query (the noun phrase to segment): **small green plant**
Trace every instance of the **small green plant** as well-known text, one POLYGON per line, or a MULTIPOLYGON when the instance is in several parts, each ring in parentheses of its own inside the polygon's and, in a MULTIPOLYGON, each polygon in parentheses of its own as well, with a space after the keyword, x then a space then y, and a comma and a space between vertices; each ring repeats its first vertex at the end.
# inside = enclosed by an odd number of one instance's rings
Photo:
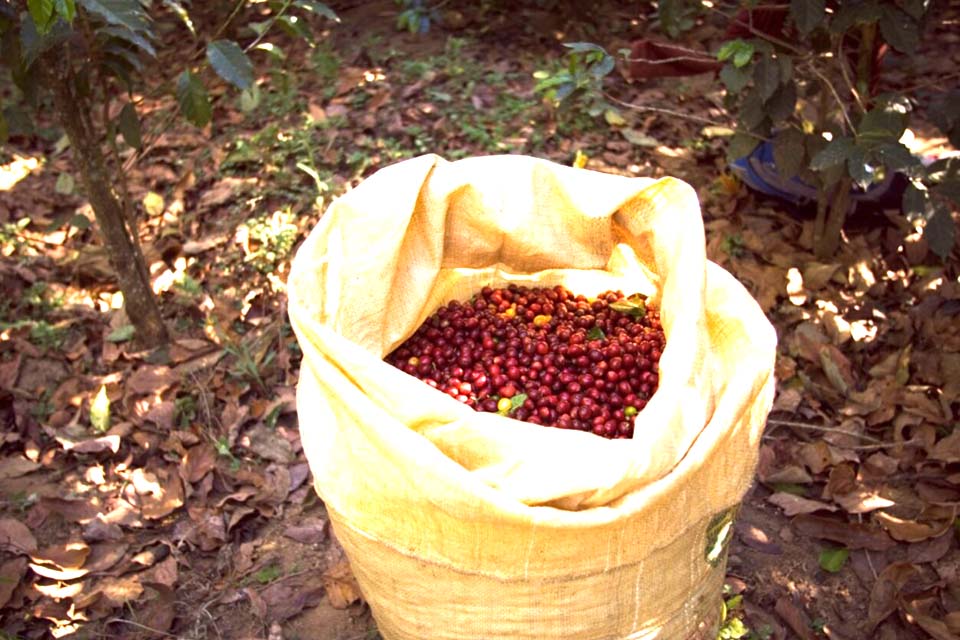
POLYGON ((185 273, 180 273, 173 282, 173 288, 175 293, 186 299, 193 299, 203 294, 203 288, 200 282, 185 273))
POLYGON ((196 397, 192 395, 179 395, 175 400, 175 421, 178 425, 180 429, 187 429, 196 419, 198 410, 196 397))
POLYGON ((23 236, 23 232, 30 223, 30 219, 25 217, 15 222, 3 223, 0 227, 0 255, 12 255, 19 251, 25 244, 25 240, 23 236))
POLYGON ((603 96, 602 84, 604 79, 615 67, 615 60, 604 48, 592 43, 577 42, 563 44, 569 50, 565 65, 546 70, 538 70, 533 74, 538 83, 534 86, 534 91, 543 95, 557 106, 567 105, 577 102, 580 108, 590 116, 595 117, 614 110, 603 96))
POLYGON ((340 56, 327 44, 317 45, 310 57, 312 68, 312 72, 324 87, 324 96, 329 99, 335 95, 336 91, 336 81, 338 77, 342 63, 340 56))
POLYGON ((53 413, 55 408, 52 403, 52 399, 53 391, 49 389, 45 389, 35 403, 30 409, 31 416, 39 423, 45 423, 53 413))
POLYGON ((31 323, 29 338, 32 343, 39 347, 47 349, 59 349, 63 344, 66 337, 66 330, 51 324, 43 320, 39 320, 31 323))
MULTIPOLYGON (((9 499, 8 503, 15 508, 18 512, 23 513, 37 502, 38 497, 36 493, 27 493, 23 489, 12 494, 9 499)), ((4 638, 0 635, 0 639, 4 638)))
POLYGON ((738 258, 743 256, 745 252, 745 247, 743 239, 740 234, 729 234, 724 236, 720 249, 733 258, 738 258))
POLYGON ((274 581, 283 575, 283 571, 279 564, 270 564, 255 572, 252 576, 255 581, 262 585, 268 584, 274 581))
POLYGON ((268 390, 260 370, 269 366, 276 356, 276 352, 269 349, 257 352, 246 342, 241 341, 229 344, 223 349, 227 354, 233 356, 234 362, 229 372, 233 377, 251 382, 257 387, 262 394, 267 395, 268 390))
POLYGON ((298 231, 294 215, 288 210, 278 210, 270 214, 266 214, 250 219, 243 225, 249 238, 249 251, 244 260, 250 263, 260 272, 269 273, 275 271, 279 262, 287 259, 294 245, 298 231))
POLYGON ((241 461, 233 453, 227 436, 223 435, 212 441, 218 456, 226 458, 230 461, 230 467, 231 471, 235 471, 239 469, 241 465, 241 461))
POLYGON ((22 300, 31 310, 33 314, 38 317, 42 317, 63 306, 63 298, 62 294, 52 295, 48 284, 42 280, 34 283, 27 289, 23 293, 22 300))
POLYGON ((397 4, 401 10, 397 17, 397 28, 401 30, 405 30, 411 33, 426 33, 429 31, 431 24, 439 20, 439 13, 424 0, 396 0, 397 4))
POLYGON ((742 595, 735 595, 723 601, 721 611, 721 624, 718 633, 717 640, 735 640, 746 639, 752 634, 739 616, 742 605, 742 595))

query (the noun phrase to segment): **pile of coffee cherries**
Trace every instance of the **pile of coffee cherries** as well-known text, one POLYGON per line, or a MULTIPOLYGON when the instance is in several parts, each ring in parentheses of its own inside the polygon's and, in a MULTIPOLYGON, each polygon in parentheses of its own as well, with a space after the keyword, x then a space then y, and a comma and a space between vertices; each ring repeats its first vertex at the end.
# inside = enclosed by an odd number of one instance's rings
POLYGON ((505 288, 486 287, 468 302, 453 301, 436 311, 415 333, 384 360, 478 411, 493 412, 534 424, 586 431, 608 438, 632 438, 635 418, 658 387, 658 362, 666 341, 658 312, 646 306, 644 295, 608 291, 591 300, 560 287, 534 288, 512 285, 505 288))

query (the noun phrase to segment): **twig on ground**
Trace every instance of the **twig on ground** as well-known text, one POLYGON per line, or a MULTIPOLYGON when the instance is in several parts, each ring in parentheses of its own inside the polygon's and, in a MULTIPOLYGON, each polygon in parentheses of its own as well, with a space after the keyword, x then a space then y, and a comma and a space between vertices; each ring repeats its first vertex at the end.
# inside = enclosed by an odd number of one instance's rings
MULTIPOLYGON (((878 574, 873 564, 869 549, 864 549, 866 559, 869 567, 876 581, 878 578, 878 574)), ((862 524, 863 520, 863 517, 861 513, 858 513, 857 516, 858 523, 862 524)))
MULTIPOLYGON (((694 115, 659 107, 637 104, 625 101, 615 97, 605 91, 603 95, 606 99, 622 107, 637 111, 657 113, 674 117, 680 118, 707 125, 723 127, 729 127, 730 123, 724 123, 694 115)), ((759 139, 764 140, 761 136, 753 136, 759 139)))
POLYGON ((767 424, 777 427, 782 426, 821 432, 832 433, 854 437, 883 446, 892 446, 896 443, 883 443, 883 441, 868 435, 844 429, 795 421, 775 419, 768 419, 767 424))
MULTIPOLYGON (((919 440, 910 439, 899 443, 895 442, 880 443, 863 445, 841 446, 839 448, 849 451, 872 451, 881 450, 897 446, 912 446, 923 447, 924 443, 919 440)), ((771 434, 764 434, 761 440, 775 441, 784 439, 776 437, 771 434)))
POLYGON ((134 621, 121 618, 112 618, 106 621, 107 624, 114 623, 120 623, 128 625, 166 637, 173 638, 178 638, 178 636, 134 621))

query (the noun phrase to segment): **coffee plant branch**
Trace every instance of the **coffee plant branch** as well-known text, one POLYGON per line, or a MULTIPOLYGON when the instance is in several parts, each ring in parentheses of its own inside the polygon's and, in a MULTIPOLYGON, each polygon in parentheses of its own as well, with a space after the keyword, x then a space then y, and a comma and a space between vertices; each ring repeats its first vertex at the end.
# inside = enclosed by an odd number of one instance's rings
MULTIPOLYGON (((729 127, 731 123, 725 123, 694 115, 659 107, 645 105, 627 102, 616 97, 605 91, 602 94, 604 98, 610 102, 627 109, 642 112, 652 112, 684 119, 706 125, 721 127, 729 127)), ((754 136, 761 140, 766 140, 761 136, 754 136)))
POLYGON ((817 76, 833 96, 846 124, 846 131, 855 131, 856 127, 851 119, 846 107, 836 88, 829 78, 818 69, 812 61, 806 65, 813 74, 817 76))

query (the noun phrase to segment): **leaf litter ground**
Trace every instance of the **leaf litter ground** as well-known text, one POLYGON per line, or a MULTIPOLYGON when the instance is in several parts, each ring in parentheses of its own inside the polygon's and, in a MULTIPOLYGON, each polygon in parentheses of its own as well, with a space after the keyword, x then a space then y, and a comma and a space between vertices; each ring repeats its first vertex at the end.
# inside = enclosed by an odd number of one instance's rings
MULTIPOLYGON (((31 224, 3 242, 4 340, 0 342, 0 501, 0 603, 9 636, 362 639, 378 636, 310 483, 299 439, 293 396, 300 356, 284 315, 284 283, 292 252, 333 198, 389 162, 430 151, 453 159, 475 154, 527 153, 569 164, 585 153, 588 168, 630 175, 682 177, 697 186, 703 203, 709 255, 745 283, 779 331, 778 396, 764 436, 756 482, 740 511, 728 566, 729 608, 757 638, 960 638, 960 554, 955 526, 960 495, 960 396, 960 293, 955 266, 940 266, 921 239, 886 216, 849 230, 842 252, 828 264, 811 260, 812 223, 748 192, 724 172, 722 95, 711 76, 612 87, 621 99, 714 120, 714 125, 634 110, 619 127, 573 113, 556 113, 533 95, 532 71, 562 64, 556 33, 580 24, 559 39, 595 39, 612 51, 642 34, 646 20, 612 4, 588 24, 580 16, 526 9, 510 13, 480 8, 449 12, 425 35, 396 32, 396 6, 386 1, 336 6, 344 20, 313 48, 282 41, 286 62, 258 70, 258 93, 244 101, 220 86, 214 127, 200 131, 176 124, 166 129, 131 173, 146 253, 176 340, 162 352, 138 352, 116 303, 104 250, 92 233, 90 207, 69 188, 70 160, 52 141, 15 140, 18 157, 5 157, 5 174, 26 176, 0 194, 2 223, 30 216, 31 224), (93 401, 102 387, 109 412, 93 401)), ((931 75, 960 61, 958 37, 941 29, 928 44, 931 75)), ((174 104, 165 96, 146 100, 147 124, 161 121, 174 104)), ((688 35, 692 43, 718 35, 706 25, 688 35)))

